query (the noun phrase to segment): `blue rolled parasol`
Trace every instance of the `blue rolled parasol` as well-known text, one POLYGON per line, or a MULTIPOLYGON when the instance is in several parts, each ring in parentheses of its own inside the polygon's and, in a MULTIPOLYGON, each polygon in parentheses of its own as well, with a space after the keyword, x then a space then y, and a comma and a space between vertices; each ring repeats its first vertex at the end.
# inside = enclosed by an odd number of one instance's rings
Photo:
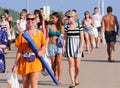
MULTIPOLYGON (((36 55, 37 55, 39 51, 31 38, 27 32, 25 31, 22 35, 28 42, 30 46, 31 49, 33 50, 36 55)), ((39 59, 42 63, 49 74, 55 83, 57 85, 58 85, 58 81, 55 77, 52 71, 49 66, 41 55, 41 57, 38 56, 39 59)))

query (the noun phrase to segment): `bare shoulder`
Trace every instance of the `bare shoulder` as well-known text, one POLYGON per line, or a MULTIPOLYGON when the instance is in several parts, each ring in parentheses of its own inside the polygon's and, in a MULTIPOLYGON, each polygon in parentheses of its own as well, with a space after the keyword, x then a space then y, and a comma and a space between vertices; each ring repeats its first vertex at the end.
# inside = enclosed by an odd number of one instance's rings
POLYGON ((107 15, 106 15, 102 17, 104 18, 103 19, 107 18, 107 15))
POLYGON ((10 15, 8 18, 9 21, 12 21, 13 19, 10 15))
POLYGON ((103 20, 109 20, 111 17, 111 19, 115 19, 118 18, 114 15, 112 14, 108 14, 104 16, 103 15, 103 20))
POLYGON ((112 16, 116 19, 117 19, 117 16, 115 15, 112 16))
POLYGON ((84 24, 85 20, 83 19, 81 23, 82 23, 82 26, 84 24))
POLYGON ((112 14, 112 16, 116 17, 116 15, 112 14))

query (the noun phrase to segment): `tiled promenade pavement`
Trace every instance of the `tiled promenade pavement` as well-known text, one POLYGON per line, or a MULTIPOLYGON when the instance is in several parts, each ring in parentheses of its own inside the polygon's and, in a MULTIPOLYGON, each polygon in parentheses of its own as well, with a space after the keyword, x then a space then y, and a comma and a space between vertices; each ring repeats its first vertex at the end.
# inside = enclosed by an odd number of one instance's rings
MULTIPOLYGON (((115 48, 116 48, 115 55, 115 62, 113 63, 111 63, 107 61, 106 44, 102 44, 101 43, 100 48, 96 49, 95 47, 95 53, 93 54, 87 54, 84 51, 85 57, 81 59, 81 67, 79 81, 80 81, 80 85, 75 87, 76 88, 120 88, 120 37, 118 37, 117 42, 115 48)), ((62 63, 63 61, 63 68, 62 81, 62 85, 58 86, 55 85, 49 76, 44 76, 40 74, 39 81, 39 88, 68 88, 68 87, 70 84, 70 80, 68 70, 68 63, 66 58, 63 58, 62 63)), ((7 70, 10 70, 15 58, 16 47, 12 46, 12 50, 7 52, 6 59, 7 70)), ((0 88, 7 88, 6 78, 6 74, 1 74, 0 72, 0 88)), ((22 88, 22 83, 21 78, 19 75, 18 77, 20 84, 20 88, 22 88)))

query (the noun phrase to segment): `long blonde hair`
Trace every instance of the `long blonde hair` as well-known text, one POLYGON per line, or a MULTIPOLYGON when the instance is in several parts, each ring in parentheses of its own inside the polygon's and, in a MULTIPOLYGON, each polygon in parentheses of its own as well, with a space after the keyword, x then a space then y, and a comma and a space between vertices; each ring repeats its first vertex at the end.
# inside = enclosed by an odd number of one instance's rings
POLYGON ((78 16, 76 12, 72 11, 71 10, 71 14, 76 22, 77 18, 78 20, 78 16))

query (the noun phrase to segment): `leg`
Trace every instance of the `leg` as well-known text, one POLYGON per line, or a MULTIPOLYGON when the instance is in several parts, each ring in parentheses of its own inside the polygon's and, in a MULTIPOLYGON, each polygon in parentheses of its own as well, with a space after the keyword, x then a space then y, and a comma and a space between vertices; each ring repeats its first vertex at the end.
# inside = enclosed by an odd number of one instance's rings
POLYGON ((102 39, 101 39, 100 35, 101 29, 101 27, 97 27, 98 37, 97 35, 96 47, 98 48, 102 39))
POLYGON ((79 85, 79 78, 80 66, 80 62, 81 62, 80 58, 75 58, 75 85, 79 85))
POLYGON ((84 33, 85 37, 86 45, 86 49, 89 53, 90 48, 89 50, 90 45, 89 41, 89 37, 88 33, 84 33))
POLYGON ((56 63, 55 65, 56 61, 55 60, 56 56, 55 58, 56 54, 56 50, 57 50, 55 45, 51 44, 49 45, 48 46, 48 56, 51 56, 49 57, 51 60, 51 64, 52 66, 51 67, 53 71, 55 76, 56 76, 56 63))
POLYGON ((99 39, 95 38, 95 47, 98 48, 97 45, 97 40, 99 39))
POLYGON ((55 56, 52 56, 50 57, 52 65, 52 69, 54 73, 55 77, 56 75, 56 66, 55 62, 56 64, 55 56))
POLYGON ((114 48, 115 44, 116 43, 112 42, 110 44, 110 60, 113 61, 114 61, 114 56, 115 46, 114 48))
POLYGON ((75 85, 75 68, 74 70, 75 66, 74 59, 75 58, 69 57, 68 61, 69 63, 69 70, 70 78, 72 82, 72 85, 75 85))
POLYGON ((10 51, 11 49, 11 40, 8 40, 8 47, 10 51))
POLYGON ((89 36, 90 39, 91 51, 90 53, 94 53, 94 47, 93 40, 94 36, 95 35, 91 34, 89 36))
POLYGON ((23 84, 23 88, 29 88, 30 84, 30 74, 26 74, 28 75, 22 76, 23 84))
POLYGON ((96 47, 98 48, 100 44, 101 39, 98 35, 97 40, 96 47))
POLYGON ((111 57, 110 54, 110 43, 107 43, 107 49, 108 59, 109 61, 111 57))
POLYGON ((58 76, 58 80, 60 84, 61 82, 62 70, 62 54, 59 54, 57 55, 56 64, 58 68, 57 67, 58 76))
POLYGON ((38 81, 40 72, 32 72, 34 73, 30 73, 31 86, 31 88, 38 88, 38 81))

